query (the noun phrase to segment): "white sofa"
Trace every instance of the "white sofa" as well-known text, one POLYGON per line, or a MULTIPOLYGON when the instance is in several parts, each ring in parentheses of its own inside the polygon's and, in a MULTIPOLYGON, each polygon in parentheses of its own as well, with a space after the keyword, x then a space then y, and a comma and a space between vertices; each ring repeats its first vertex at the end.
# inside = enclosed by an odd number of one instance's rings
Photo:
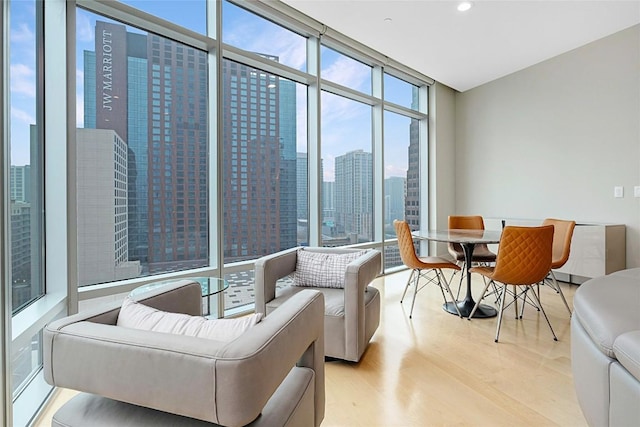
POLYGON ((592 279, 580 285, 574 297, 574 312, 571 325, 572 337, 572 369, 577 397, 584 415, 589 425, 595 427, 615 427, 640 426, 640 268, 617 271, 609 275, 592 279))

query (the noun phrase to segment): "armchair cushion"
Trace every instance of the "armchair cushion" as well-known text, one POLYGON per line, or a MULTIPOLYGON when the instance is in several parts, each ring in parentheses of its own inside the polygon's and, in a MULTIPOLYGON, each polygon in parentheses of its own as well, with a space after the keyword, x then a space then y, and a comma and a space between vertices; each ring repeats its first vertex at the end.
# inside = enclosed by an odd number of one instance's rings
POLYGON ((344 288, 312 287, 324 295, 324 328, 325 332, 324 347, 326 356, 355 362, 359 361, 379 324, 380 318, 380 293, 375 287, 369 285, 379 274, 381 267, 381 253, 376 250, 363 251, 359 249, 318 247, 305 247, 303 251, 293 248, 260 258, 255 265, 255 291, 256 311, 265 313, 267 319, 273 314, 277 313, 286 302, 308 288, 290 285, 286 283, 277 284, 279 280, 290 275, 295 276, 298 255, 308 252, 335 255, 358 253, 359 257, 348 263, 344 271, 344 288))
POLYGON ((176 334, 211 339, 224 342, 229 342, 237 338, 249 328, 258 323, 263 317, 262 313, 255 313, 249 316, 233 319, 208 319, 202 316, 193 316, 185 314, 162 311, 137 302, 128 297, 124 301, 120 310, 117 321, 117 326, 143 330, 176 334))
POLYGON ((294 285, 304 287, 339 288, 344 288, 345 284, 345 274, 348 264, 365 254, 368 251, 360 251, 345 253, 326 253, 309 251, 302 248, 297 250, 296 266, 294 277, 294 285))

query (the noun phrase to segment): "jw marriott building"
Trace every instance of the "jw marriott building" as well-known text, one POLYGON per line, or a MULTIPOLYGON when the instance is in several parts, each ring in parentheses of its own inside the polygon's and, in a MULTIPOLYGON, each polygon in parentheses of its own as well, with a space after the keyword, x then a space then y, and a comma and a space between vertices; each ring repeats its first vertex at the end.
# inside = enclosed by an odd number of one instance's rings
MULTIPOLYGON (((124 172, 126 184, 120 180, 107 183, 104 198, 113 198, 108 205, 121 217, 126 212, 126 223, 114 220, 114 235, 126 236, 126 246, 113 255, 113 260, 139 261, 142 274, 148 274, 209 265, 208 162, 207 57, 206 53, 158 36, 128 32, 123 25, 97 21, 95 29, 95 51, 84 51, 84 129, 110 129, 118 135, 113 139, 126 144, 126 161, 113 162, 114 176, 124 172), (122 192, 126 192, 126 206, 122 206, 122 192)), ((295 85, 259 70, 229 61, 224 61, 223 91, 225 110, 223 114, 223 218, 225 263, 253 258, 296 245, 296 206, 295 85)), ((98 139, 86 131, 78 134, 77 145, 87 145, 77 153, 92 152, 91 147, 98 139)), ((90 245, 92 230, 81 231, 79 226, 78 252, 81 257, 83 242, 90 245)), ((80 285, 103 280, 88 277, 80 285)))

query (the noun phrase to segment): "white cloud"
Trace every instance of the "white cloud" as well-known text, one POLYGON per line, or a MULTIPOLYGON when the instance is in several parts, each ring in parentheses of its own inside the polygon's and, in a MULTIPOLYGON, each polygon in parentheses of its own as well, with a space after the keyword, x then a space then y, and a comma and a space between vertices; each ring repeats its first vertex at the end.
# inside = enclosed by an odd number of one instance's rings
POLYGON ((80 68, 76 68, 76 85, 77 91, 83 89, 84 81, 84 70, 80 68))
POLYGON ((36 119, 29 113, 21 109, 12 106, 11 111, 11 115, 12 119, 23 122, 29 125, 34 124, 36 123, 36 119))
POLYGON ((371 69, 368 67, 348 57, 342 56, 322 70, 322 78, 331 81, 335 82, 347 87, 365 92, 370 92, 370 88, 365 86, 370 84, 371 69))
POLYGON ((94 41, 94 30, 93 25, 89 16, 87 13, 80 13, 80 12, 76 14, 76 34, 78 41, 86 43, 94 41))
POLYGON ((259 28, 247 23, 237 23, 234 27, 234 32, 225 33, 223 42, 237 46, 248 51, 257 53, 277 56, 279 63, 289 66, 296 69, 304 69, 306 62, 306 43, 304 38, 285 29, 266 26, 259 28))
POLYGON ((82 94, 77 94, 76 97, 76 127, 79 128, 84 128, 84 95, 82 94))
POLYGON ((10 76, 11 92, 14 94, 21 94, 30 97, 35 97, 36 92, 35 83, 35 71, 27 65, 21 64, 12 64, 10 68, 10 76))
MULTIPOLYGON (((406 177, 406 174, 407 170, 405 165, 404 169, 402 166, 391 164, 387 164, 385 167, 385 178, 392 177, 406 177)), ((407 157, 407 155, 404 156, 407 157)))
POLYGON ((29 43, 35 43, 35 37, 34 33, 30 27, 25 23, 20 23, 17 27, 13 27, 10 36, 11 42, 20 43, 24 42, 29 43))

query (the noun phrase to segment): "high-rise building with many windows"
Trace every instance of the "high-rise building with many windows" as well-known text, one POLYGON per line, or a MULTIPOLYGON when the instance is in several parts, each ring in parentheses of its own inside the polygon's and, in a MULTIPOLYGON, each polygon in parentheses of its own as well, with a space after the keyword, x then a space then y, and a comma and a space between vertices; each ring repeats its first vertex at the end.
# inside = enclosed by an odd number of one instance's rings
POLYGON ((10 170, 10 194, 11 200, 16 201, 30 203, 31 183, 31 169, 30 165, 19 166, 11 165, 10 170))
MULTIPOLYGON (((97 21, 95 52, 85 52, 85 128, 114 129, 128 146, 128 227, 130 260, 139 260, 148 273, 202 266, 208 263, 208 228, 207 185, 208 179, 207 124, 207 62, 205 53, 157 36, 127 32, 125 26, 97 21)), ((294 83, 257 69, 229 61, 223 61, 223 95, 228 101, 229 109, 224 112, 223 165, 224 247, 225 262, 230 262, 259 257, 297 244, 296 88, 294 83)), ((276 56, 261 55, 277 62, 276 56)))
POLYGON ((372 191, 373 174, 372 165, 372 154, 361 150, 355 150, 335 158, 335 205, 337 234, 342 234, 353 243, 361 241, 369 241, 373 237, 372 228, 372 214, 373 210, 372 191))
POLYGON ((85 68, 85 128, 112 129, 126 142, 128 154, 128 251, 130 260, 139 260, 148 273, 208 265, 208 231, 207 178, 208 174, 207 127, 207 110, 206 100, 207 86, 207 64, 206 53, 158 36, 126 32, 126 26, 98 21, 95 30, 95 52, 84 52, 85 68))
POLYGON ((296 157, 296 172, 297 178, 296 185, 297 201, 296 210, 298 219, 308 219, 308 202, 307 198, 308 190, 308 157, 306 152, 297 152, 296 157))
POLYGON ((77 129, 76 143, 77 173, 77 235, 78 247, 83 249, 78 251, 78 282, 79 286, 138 277, 140 273, 140 261, 129 261, 128 250, 127 172, 127 146, 114 130, 90 129, 77 129))
MULTIPOLYGON (((411 119, 410 125, 408 155, 408 164, 406 184, 405 218, 411 230, 416 230, 420 229, 420 182, 421 178, 420 169, 420 120, 415 119, 411 119)), ((418 92, 414 91, 413 96, 412 106, 417 109, 418 101, 418 92)))
MULTIPOLYGON (((295 83, 257 69, 225 59, 223 63, 223 88, 224 104, 230 107, 224 110, 223 168, 224 222, 225 235, 224 254, 225 263, 255 258, 297 245, 296 122, 295 83)), ((262 55, 276 62, 278 57, 262 55)))

